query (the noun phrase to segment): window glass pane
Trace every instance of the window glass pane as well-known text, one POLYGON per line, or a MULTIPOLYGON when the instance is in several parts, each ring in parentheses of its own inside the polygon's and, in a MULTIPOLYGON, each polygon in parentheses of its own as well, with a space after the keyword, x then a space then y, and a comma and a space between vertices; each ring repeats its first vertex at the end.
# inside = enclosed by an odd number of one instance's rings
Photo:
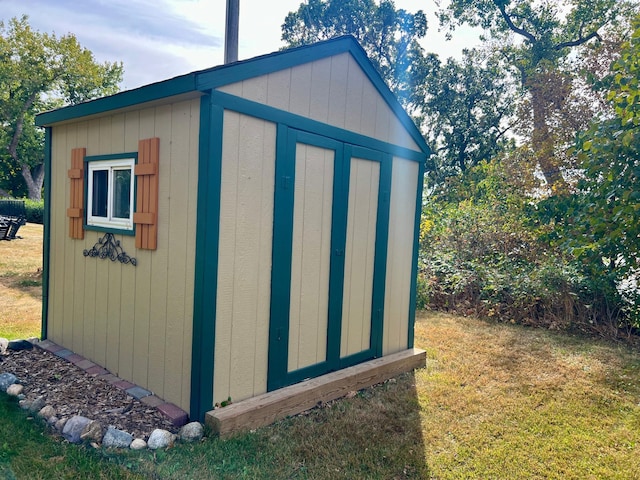
POLYGON ((107 217, 108 180, 108 170, 93 170, 93 175, 92 180, 93 184, 92 201, 92 209, 91 214, 94 216, 107 217))
POLYGON ((114 171, 114 184, 113 207, 113 218, 124 218, 128 219, 130 215, 131 173, 131 169, 119 169, 114 171))

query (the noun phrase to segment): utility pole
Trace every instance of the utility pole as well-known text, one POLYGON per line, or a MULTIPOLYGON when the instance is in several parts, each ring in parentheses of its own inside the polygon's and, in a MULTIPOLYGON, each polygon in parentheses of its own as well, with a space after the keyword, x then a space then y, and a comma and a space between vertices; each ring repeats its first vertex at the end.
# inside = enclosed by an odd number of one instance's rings
POLYGON ((227 0, 226 17, 225 44, 224 63, 226 64, 238 61, 239 26, 239 0, 227 0))

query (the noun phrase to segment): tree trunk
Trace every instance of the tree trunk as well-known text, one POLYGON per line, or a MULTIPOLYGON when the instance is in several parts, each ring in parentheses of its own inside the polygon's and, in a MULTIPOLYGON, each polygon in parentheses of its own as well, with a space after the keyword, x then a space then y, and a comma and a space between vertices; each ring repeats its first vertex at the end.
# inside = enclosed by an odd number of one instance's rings
POLYGON ((40 201, 42 197, 41 193, 44 179, 44 165, 42 164, 33 167, 33 171, 27 164, 21 163, 22 175, 27 185, 29 199, 40 201))
POLYGON ((537 79, 533 78, 529 83, 528 89, 531 96, 531 100, 533 116, 532 148, 536 159, 549 188, 552 194, 559 193, 566 190, 567 185, 562 175, 561 169, 555 154, 554 149, 555 141, 547 123, 553 108, 553 102, 549 98, 545 89, 546 85, 543 85, 544 79, 537 79))

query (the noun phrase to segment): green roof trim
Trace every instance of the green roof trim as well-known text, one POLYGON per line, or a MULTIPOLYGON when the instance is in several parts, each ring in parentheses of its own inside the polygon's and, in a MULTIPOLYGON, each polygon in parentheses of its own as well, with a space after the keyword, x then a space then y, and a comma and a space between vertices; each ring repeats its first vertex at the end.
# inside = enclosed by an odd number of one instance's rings
POLYGON ((376 89, 423 152, 428 156, 431 152, 424 138, 411 118, 397 100, 368 58, 366 53, 353 36, 342 36, 310 45, 276 52, 229 64, 198 71, 91 101, 43 113, 36 116, 36 126, 48 126, 60 122, 78 119, 82 117, 104 113, 191 92, 205 92, 226 85, 343 53, 349 52, 365 73, 376 89))

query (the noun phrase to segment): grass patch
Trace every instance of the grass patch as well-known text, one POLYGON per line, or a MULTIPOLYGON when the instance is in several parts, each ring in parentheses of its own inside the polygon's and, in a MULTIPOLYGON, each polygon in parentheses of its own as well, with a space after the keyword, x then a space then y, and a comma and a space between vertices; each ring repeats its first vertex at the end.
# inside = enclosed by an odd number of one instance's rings
POLYGON ((42 258, 43 226, 29 223, 20 228, 19 234, 22 238, 9 241, 0 241, 0 297, 2 301, 2 307, 0 311, 0 337, 12 339, 40 336, 42 289, 42 258))
MULTIPOLYGON (((362 479, 478 478, 576 479, 595 478, 620 479, 640 478, 640 353, 625 345, 582 336, 449 315, 429 313, 418 315, 415 333, 416 346, 427 350, 427 367, 294 418, 226 440, 211 438, 196 445, 181 445, 163 452, 110 452, 65 444, 43 434, 43 428, 25 416, 15 404, 0 394, 0 478, 38 478, 271 479, 362 479)), ((23 321, 14 337, 37 335, 40 327, 40 300, 28 280, 36 282, 41 254, 28 237, 35 226, 28 225, 21 240, 0 244, 0 299, 10 298, 23 321), (17 309, 18 300, 35 305, 31 311, 17 309)), ((8 329, 6 316, 0 318, 0 336, 7 336, 8 329)))
POLYGON ((44 426, 39 422, 29 418, 4 394, 0 394, 0 478, 11 480, 16 479, 42 480, 47 479, 95 479, 132 480, 149 478, 130 471, 118 464, 111 461, 90 447, 82 447, 71 445, 45 433, 44 426))

